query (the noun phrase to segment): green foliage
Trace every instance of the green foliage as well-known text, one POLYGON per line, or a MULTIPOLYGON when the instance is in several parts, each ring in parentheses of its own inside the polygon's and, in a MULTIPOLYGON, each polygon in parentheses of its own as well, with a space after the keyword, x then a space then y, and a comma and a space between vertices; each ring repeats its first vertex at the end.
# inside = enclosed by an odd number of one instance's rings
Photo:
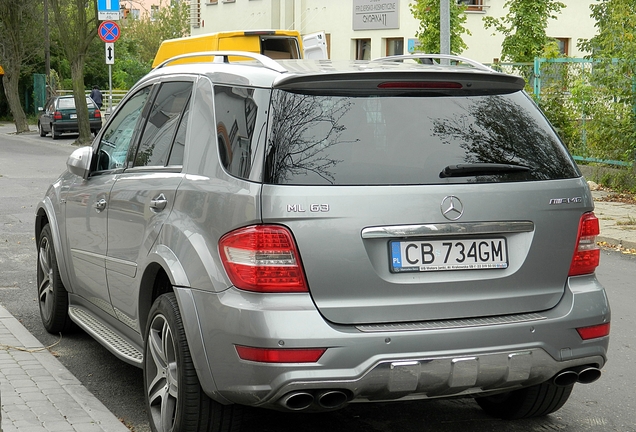
POLYGON ((581 136, 579 124, 572 120, 577 118, 576 111, 566 96, 565 92, 558 88, 552 88, 542 94, 539 103, 540 108, 542 109, 562 140, 571 151, 580 154, 577 150, 581 148, 581 136))
MULTIPOLYGON (((418 0, 410 4, 411 12, 414 17, 420 21, 419 29, 416 35, 420 42, 420 51, 431 53, 440 53, 440 0, 418 0)), ((457 4, 456 0, 450 0, 450 48, 451 54, 459 54, 467 48, 467 46, 462 39, 463 34, 471 35, 470 31, 463 26, 467 18, 464 13, 466 6, 457 4)))
POLYGON ((508 8, 508 14, 500 18, 496 18, 489 16, 483 18, 485 28, 492 28, 505 36, 502 45, 502 60, 513 62, 531 62, 543 53, 547 44, 551 41, 545 33, 549 18, 554 20, 565 4, 554 0, 507 0, 503 7, 508 8))
POLYGON ((635 119, 636 101, 636 19, 636 0, 606 0, 590 6, 598 33, 592 39, 580 41, 579 47, 591 53, 590 57, 596 61, 594 69, 589 78, 589 89, 584 93, 588 103, 587 115, 591 118, 586 127, 588 146, 594 154, 602 154, 606 157, 627 161, 633 160, 636 152, 636 123, 635 119))
POLYGON ((585 175, 587 178, 603 186, 619 192, 623 192, 636 193, 636 178, 632 170, 628 168, 609 168, 600 165, 596 165, 587 168, 586 171, 590 171, 590 173, 585 175))

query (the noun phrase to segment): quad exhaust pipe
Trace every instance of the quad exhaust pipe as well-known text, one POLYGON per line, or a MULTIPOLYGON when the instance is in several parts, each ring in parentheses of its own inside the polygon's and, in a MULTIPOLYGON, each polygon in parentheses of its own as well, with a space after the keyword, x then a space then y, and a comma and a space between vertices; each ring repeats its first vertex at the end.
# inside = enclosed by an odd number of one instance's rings
POLYGON ((286 395, 278 401, 280 405, 291 411, 302 411, 311 408, 317 411, 333 410, 343 407, 349 401, 349 397, 346 392, 339 390, 322 390, 313 392, 303 391, 292 392, 286 395))
POLYGON ((599 379, 601 375, 601 370, 595 367, 590 366, 586 366, 581 368, 565 370, 557 374, 552 381, 555 385, 562 387, 568 386, 576 383, 589 384, 599 379))

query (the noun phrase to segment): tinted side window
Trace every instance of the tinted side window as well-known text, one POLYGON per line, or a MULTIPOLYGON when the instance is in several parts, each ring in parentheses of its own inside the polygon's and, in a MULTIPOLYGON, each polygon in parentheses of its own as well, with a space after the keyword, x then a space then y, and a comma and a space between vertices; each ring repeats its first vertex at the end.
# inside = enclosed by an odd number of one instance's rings
POLYGON ((183 164, 183 160, 185 145, 186 133, 190 110, 189 107, 189 103, 187 103, 185 110, 180 122, 175 138, 169 158, 168 165, 173 166, 178 166, 183 164))
POLYGON ((500 95, 468 96, 423 96, 403 97, 378 95, 374 97, 304 95, 275 90, 272 97, 264 179, 266 183, 281 184, 388 185, 531 181, 578 177, 578 171, 564 147, 543 115, 523 92, 500 95), (440 175, 446 168, 459 165, 471 165, 470 175, 440 175), (522 165, 519 170, 496 170, 502 165, 522 165), (489 170, 480 168, 495 165, 489 170))
POLYGON ((108 125, 106 130, 103 135, 98 148, 98 155, 96 168, 98 171, 115 169, 124 167, 128 151, 147 99, 151 89, 150 85, 140 90, 133 96, 121 107, 108 125))
POLYGON ((215 86, 215 112, 218 148, 220 161, 224 168, 231 174, 237 177, 245 179, 249 178, 253 163, 254 153, 260 130, 258 126, 264 119, 258 121, 259 116, 263 116, 265 111, 264 100, 259 107, 259 99, 254 89, 237 87, 215 86))
POLYGON ((134 161, 134 166, 166 166, 177 127, 185 106, 189 100, 192 88, 192 82, 169 82, 162 85, 152 105, 134 161))

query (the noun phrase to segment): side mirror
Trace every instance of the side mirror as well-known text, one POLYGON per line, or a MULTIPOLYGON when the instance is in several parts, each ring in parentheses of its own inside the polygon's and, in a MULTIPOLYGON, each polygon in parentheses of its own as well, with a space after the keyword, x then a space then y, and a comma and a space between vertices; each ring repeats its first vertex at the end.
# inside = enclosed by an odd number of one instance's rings
POLYGON ((72 152, 67 161, 67 167, 70 172, 85 179, 87 178, 90 170, 91 161, 93 152, 93 148, 89 146, 79 148, 72 152))
POLYGON ((38 112, 40 112, 44 111, 43 107, 38 107, 37 110, 38 108, 38 112))

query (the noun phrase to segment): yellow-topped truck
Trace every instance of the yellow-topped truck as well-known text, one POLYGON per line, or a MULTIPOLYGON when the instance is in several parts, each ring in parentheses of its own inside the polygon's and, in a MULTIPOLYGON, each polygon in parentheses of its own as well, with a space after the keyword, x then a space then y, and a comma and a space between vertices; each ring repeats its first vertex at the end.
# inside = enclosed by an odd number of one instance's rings
MULTIPOLYGON (((167 40, 163 41, 155 57, 152 67, 154 68, 166 60, 181 54, 211 51, 244 51, 262 54, 274 59, 298 59, 303 58, 303 45, 300 33, 294 30, 252 30, 248 31, 228 31, 167 40)), ((183 59, 182 63, 197 61, 192 59, 183 59)))

